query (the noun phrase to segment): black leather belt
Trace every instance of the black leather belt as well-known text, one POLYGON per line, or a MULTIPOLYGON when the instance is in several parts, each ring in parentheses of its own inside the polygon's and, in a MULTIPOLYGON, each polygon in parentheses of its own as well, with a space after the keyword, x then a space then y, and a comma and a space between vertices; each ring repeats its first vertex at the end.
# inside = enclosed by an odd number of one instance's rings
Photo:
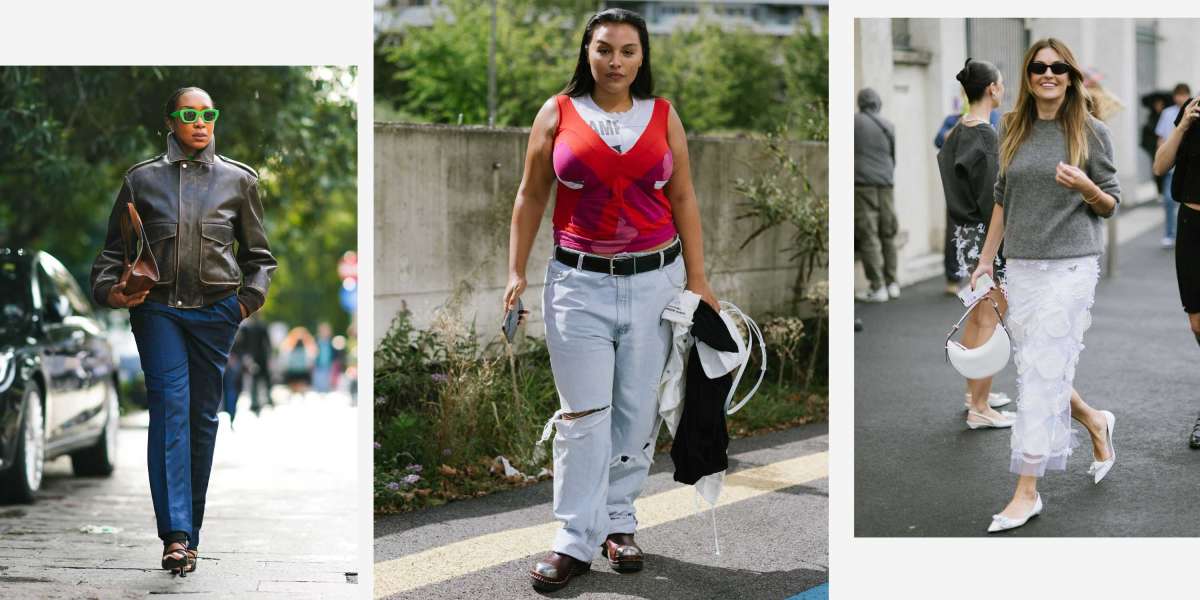
POLYGON ((672 245, 655 253, 636 256, 621 256, 610 258, 581 253, 556 245, 554 256, 556 260, 568 266, 605 274, 627 276, 659 269, 671 264, 681 254, 681 242, 677 240, 672 245))

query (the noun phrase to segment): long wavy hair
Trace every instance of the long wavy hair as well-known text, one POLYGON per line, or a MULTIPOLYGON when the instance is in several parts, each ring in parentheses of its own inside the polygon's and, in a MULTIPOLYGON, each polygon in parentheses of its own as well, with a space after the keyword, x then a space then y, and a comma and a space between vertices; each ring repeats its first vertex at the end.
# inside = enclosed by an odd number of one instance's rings
POLYGON ((591 93, 595 85, 588 58, 588 49, 595 29, 602 24, 629 24, 637 30, 642 51, 642 62, 629 90, 635 98, 646 99, 653 96, 653 85, 649 33, 644 19, 638 14, 630 10, 619 8, 609 8, 593 15, 587 22, 583 33, 577 65, 570 81, 560 93, 574 97, 579 97, 591 93))
POLYGON ((1083 73, 1071 50, 1064 42, 1055 38, 1046 38, 1034 42, 1025 54, 1022 63, 1020 89, 1014 109, 1002 116, 1002 125, 1006 135, 1000 141, 1000 172, 1005 172, 1020 146, 1027 140, 1037 119, 1036 97, 1030 83, 1031 77, 1027 70, 1039 51, 1045 48, 1053 49, 1071 69, 1069 73, 1069 84, 1055 119, 1064 134, 1067 151, 1067 162, 1082 169, 1088 158, 1088 131, 1091 127, 1089 116, 1091 97, 1084 85, 1083 73))

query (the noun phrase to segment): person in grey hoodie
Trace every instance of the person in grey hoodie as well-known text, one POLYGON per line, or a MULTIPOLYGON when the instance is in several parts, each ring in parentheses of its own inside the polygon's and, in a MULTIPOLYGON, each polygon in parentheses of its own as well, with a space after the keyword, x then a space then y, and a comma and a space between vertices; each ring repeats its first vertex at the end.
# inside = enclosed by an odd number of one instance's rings
POLYGON ((858 299, 871 302, 883 302, 899 296, 900 290, 897 280, 897 254, 894 239, 898 232, 898 223, 893 202, 893 176, 895 168, 895 130, 893 124, 879 115, 882 104, 879 94, 870 88, 864 88, 858 94, 857 101, 860 111, 854 115, 854 211, 855 244, 861 258, 870 287, 869 292, 858 299))

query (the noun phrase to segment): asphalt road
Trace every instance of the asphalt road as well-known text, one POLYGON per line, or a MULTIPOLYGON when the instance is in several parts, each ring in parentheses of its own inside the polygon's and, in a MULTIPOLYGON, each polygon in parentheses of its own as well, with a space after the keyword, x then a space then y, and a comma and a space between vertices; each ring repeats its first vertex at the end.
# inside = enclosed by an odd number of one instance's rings
POLYGON ((640 529, 637 540, 647 554, 646 567, 638 574, 615 574, 603 560, 594 560, 591 572, 570 582, 566 589, 547 595, 532 590, 527 573, 538 556, 548 551, 555 523, 551 512, 552 488, 550 482, 417 512, 375 519, 375 592, 377 597, 440 599, 504 598, 511 599, 547 597, 679 599, 726 598, 783 600, 826 583, 828 578, 827 430, 824 425, 812 425, 731 442, 731 459, 724 500, 739 492, 754 496, 716 508, 722 555, 715 556, 709 512, 695 510, 690 490, 673 481, 670 457, 659 454, 638 505, 639 518, 646 518, 655 499, 676 493, 683 502, 671 501, 671 515, 655 517, 660 524, 640 529), (440 562, 406 565, 405 557, 427 556, 445 547, 474 547, 476 541, 501 553, 501 547, 537 549, 517 555, 489 553, 476 564, 461 564, 472 559, 469 555, 454 556, 440 562), (780 487, 772 483, 771 469, 787 470, 804 484, 780 487), (730 487, 737 473, 749 474, 734 491, 730 487), (415 579, 431 582, 416 588, 404 584, 415 579), (437 573, 447 570, 466 574, 444 577, 437 573), (533 525, 537 534, 525 533, 533 525), (782 467, 803 464, 807 467, 782 467))
POLYGON ((110 478, 73 478, 67 456, 48 464, 43 489, 34 505, 0 505, 0 598, 141 598, 185 593, 187 598, 357 598, 363 596, 355 572, 355 532, 356 414, 343 396, 312 396, 266 410, 258 419, 244 406, 233 432, 222 414, 197 571, 182 579, 159 569, 162 545, 156 534, 145 463, 147 415, 143 412, 122 419, 116 473, 110 478))
MULTIPOLYGON (((1101 485, 1093 485, 1086 472, 1092 457, 1087 432, 1076 423, 1081 442, 1064 471, 1050 472, 1038 485, 1046 507, 1040 517, 1004 536, 1200 536, 1200 512, 1195 505, 1195 493, 1200 484, 1200 451, 1188 449, 1187 438, 1200 407, 1200 353, 1178 299, 1172 251, 1159 248, 1160 230, 1156 227, 1119 245, 1116 278, 1101 279, 1074 384, 1089 405, 1114 412, 1117 462, 1101 485)), ((992 514, 999 512, 1011 496, 1016 477, 1008 472, 1009 430, 968 430, 964 423, 964 380, 943 360, 943 338, 963 309, 960 301, 944 295, 941 278, 905 289, 900 299, 879 305, 855 305, 866 330, 855 335, 855 536, 983 536, 992 514)), ((995 381, 994 388, 1016 398, 1015 369, 1011 362, 995 381)))

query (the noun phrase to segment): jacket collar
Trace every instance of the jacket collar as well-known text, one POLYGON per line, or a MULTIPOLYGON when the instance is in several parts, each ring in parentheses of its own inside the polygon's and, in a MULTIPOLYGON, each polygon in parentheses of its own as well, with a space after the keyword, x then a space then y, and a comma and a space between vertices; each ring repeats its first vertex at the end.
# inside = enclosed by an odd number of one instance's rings
POLYGON ((168 162, 175 163, 186 160, 190 160, 212 164, 215 156, 215 139, 210 141, 210 143, 194 158, 189 157, 189 153, 181 145, 173 133, 169 133, 167 137, 167 150, 166 157, 168 162))

